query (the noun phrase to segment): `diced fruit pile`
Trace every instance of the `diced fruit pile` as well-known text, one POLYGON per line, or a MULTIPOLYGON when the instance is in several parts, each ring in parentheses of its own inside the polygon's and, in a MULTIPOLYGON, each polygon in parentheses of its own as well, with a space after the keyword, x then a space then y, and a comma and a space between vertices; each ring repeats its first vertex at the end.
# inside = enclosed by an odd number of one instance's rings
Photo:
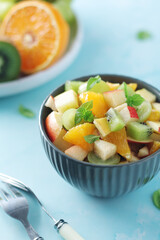
POLYGON ((65 85, 65 91, 55 97, 50 96, 44 105, 52 110, 51 112, 47 117, 45 121, 45 125, 48 136, 54 145, 72 158, 82 161, 86 161, 94 164, 107 165, 119 164, 137 161, 157 151, 160 147, 160 103, 156 101, 156 96, 145 88, 136 90, 138 85, 135 83, 126 84, 124 81, 122 84, 103 81, 100 76, 98 76, 89 78, 87 82, 67 81, 65 85))
POLYGON ((45 69, 49 67, 59 60, 64 54, 76 32, 76 27, 77 25, 75 16, 71 8, 71 1, 67 0, 51 0, 47 1, 31 0, 20 1, 16 0, 1 0, 0 3, 0 82, 14 80, 20 76, 20 74, 31 74, 45 69))

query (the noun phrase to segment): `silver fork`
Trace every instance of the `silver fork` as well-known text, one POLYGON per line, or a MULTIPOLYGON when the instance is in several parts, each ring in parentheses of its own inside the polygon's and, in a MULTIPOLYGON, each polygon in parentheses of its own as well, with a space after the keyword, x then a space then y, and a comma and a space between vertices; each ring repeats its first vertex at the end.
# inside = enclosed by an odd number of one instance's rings
POLYGON ((18 220, 22 223, 26 230, 31 240, 40 240, 44 239, 42 238, 37 234, 33 228, 29 223, 27 218, 29 209, 28 203, 26 199, 20 192, 15 189, 10 185, 6 183, 7 188, 8 188, 10 193, 8 193, 8 191, 3 190, 5 189, 0 188, 0 192, 3 197, 4 198, 0 197, 0 205, 9 216, 18 220))
POLYGON ((51 218, 54 223, 54 226, 57 231, 63 239, 68 240, 86 240, 80 236, 67 222, 62 219, 61 219, 57 221, 54 217, 50 215, 48 211, 41 202, 32 190, 23 183, 20 181, 16 179, 1 173, 0 174, 0 180, 1 180, 6 183, 15 187, 23 190, 33 195, 36 199, 46 214, 51 218))

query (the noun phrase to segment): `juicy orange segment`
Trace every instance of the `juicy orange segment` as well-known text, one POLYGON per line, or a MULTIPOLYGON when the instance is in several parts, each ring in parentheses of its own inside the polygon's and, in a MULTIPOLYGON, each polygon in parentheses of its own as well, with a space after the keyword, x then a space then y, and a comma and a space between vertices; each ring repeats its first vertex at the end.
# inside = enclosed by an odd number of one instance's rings
POLYGON ((158 141, 154 141, 152 147, 150 149, 150 154, 152 154, 158 150, 160 149, 160 142, 158 141))
POLYGON ((80 101, 83 103, 93 100, 93 108, 91 109, 93 114, 96 116, 94 117, 104 117, 106 112, 107 112, 108 108, 106 103, 102 94, 93 92, 83 92, 85 93, 81 93, 79 96, 80 101))
POLYGON ((94 124, 89 123, 85 123, 74 127, 67 132, 64 136, 63 139, 66 141, 75 145, 77 145, 83 148, 84 150, 89 151, 93 150, 93 144, 89 144, 89 143, 85 141, 84 136, 89 135, 94 133, 95 128, 94 124))
POLYGON ((107 84, 110 88, 110 92, 111 91, 118 89, 118 87, 121 85, 119 83, 115 83, 107 82, 107 84))
POLYGON ((69 26, 59 13, 51 4, 41 1, 23 1, 19 3, 14 5, 8 13, 5 18, 1 25, 0 31, 0 35, 8 38, 16 46, 19 51, 21 57, 22 63, 21 68, 22 72, 27 73, 33 73, 46 68, 59 59, 65 51, 68 44, 69 38, 69 26))
POLYGON ((160 119, 160 112, 156 110, 153 109, 152 108, 151 113, 148 119, 146 120, 153 121, 159 121, 160 119))
POLYGON ((129 83, 128 86, 129 86, 135 91, 137 88, 137 83, 129 83))
POLYGON ((130 160, 131 156, 131 152, 130 148, 128 144, 126 132, 125 128, 124 128, 120 130, 115 132, 111 132, 110 134, 105 137, 105 140, 114 144, 117 146, 117 152, 122 156, 128 160, 130 160))

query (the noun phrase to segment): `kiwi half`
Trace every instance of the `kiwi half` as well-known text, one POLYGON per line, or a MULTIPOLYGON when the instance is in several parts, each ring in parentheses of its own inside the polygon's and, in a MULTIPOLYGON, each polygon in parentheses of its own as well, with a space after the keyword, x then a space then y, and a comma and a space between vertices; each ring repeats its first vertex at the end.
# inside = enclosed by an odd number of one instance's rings
POLYGON ((16 79, 19 75, 20 74, 21 62, 20 56, 16 48, 11 44, 7 42, 1 41, 0 42, 0 82, 4 82, 9 81, 16 79))
POLYGON ((138 140, 144 140, 148 139, 153 132, 153 129, 150 127, 143 123, 135 122, 130 122, 127 126, 127 135, 132 138, 138 140))

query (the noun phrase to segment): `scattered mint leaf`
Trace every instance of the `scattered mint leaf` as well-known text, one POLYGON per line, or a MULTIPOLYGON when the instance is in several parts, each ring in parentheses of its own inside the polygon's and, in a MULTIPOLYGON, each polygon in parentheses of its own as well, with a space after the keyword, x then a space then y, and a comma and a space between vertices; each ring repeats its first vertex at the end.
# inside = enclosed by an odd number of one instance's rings
POLYGON ((153 193, 152 198, 154 204, 160 211, 160 189, 159 189, 153 193))
POLYGON ((151 33, 150 33, 147 31, 139 31, 137 34, 137 39, 141 40, 145 40, 148 39, 152 37, 151 33))
POLYGON ((93 101, 89 101, 85 103, 80 106, 77 110, 75 116, 75 125, 76 125, 82 121, 82 120, 90 122, 92 122, 94 118, 94 116, 92 112, 93 111, 89 111, 93 108, 93 101))
POLYGON ((141 105, 144 100, 145 99, 138 94, 133 94, 135 95, 130 96, 127 98, 127 102, 128 106, 137 106, 141 105))
POLYGON ((34 118, 35 116, 34 112, 31 110, 27 108, 26 108, 22 105, 20 105, 18 109, 20 114, 28 118, 34 118))
POLYGON ((92 135, 86 135, 88 136, 84 136, 85 141, 91 144, 100 139, 100 136, 92 135))
POLYGON ((94 85, 100 82, 101 81, 101 77, 99 76, 95 76, 97 77, 93 77, 89 78, 88 82, 87 83, 87 91, 94 87, 94 85))

